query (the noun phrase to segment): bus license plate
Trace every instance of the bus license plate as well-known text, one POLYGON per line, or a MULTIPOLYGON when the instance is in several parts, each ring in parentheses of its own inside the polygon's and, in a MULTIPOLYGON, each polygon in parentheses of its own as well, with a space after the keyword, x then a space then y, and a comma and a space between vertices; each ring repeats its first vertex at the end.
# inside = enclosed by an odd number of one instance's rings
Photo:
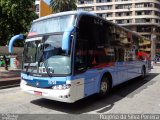
POLYGON ((34 91, 34 95, 42 96, 42 92, 36 91, 34 91))

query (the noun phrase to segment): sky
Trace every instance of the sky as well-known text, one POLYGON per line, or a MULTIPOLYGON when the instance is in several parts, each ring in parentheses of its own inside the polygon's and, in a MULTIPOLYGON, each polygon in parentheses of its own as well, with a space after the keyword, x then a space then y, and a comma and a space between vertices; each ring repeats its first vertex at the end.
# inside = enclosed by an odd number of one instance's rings
POLYGON ((43 0, 49 5, 50 4, 50 0, 43 0))

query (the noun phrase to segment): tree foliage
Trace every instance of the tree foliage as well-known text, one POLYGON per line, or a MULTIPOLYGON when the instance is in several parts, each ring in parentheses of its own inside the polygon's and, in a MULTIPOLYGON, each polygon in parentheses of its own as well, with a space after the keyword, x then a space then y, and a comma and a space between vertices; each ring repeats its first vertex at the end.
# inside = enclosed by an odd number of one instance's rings
POLYGON ((38 17, 34 11, 34 4, 35 0, 1 0, 0 3, 0 46, 6 45, 8 41, 13 36, 20 33, 25 34, 28 30, 33 19, 36 19, 38 17))
POLYGON ((51 9, 52 7, 52 12, 56 13, 59 12, 67 11, 76 10, 77 6, 76 5, 76 0, 51 0, 50 3, 51 9))

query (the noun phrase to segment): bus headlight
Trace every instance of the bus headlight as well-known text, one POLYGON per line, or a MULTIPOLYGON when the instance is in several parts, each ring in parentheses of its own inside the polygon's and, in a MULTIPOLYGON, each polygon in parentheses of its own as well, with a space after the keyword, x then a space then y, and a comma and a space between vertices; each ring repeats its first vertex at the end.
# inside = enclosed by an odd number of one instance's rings
POLYGON ((69 89, 71 86, 71 84, 65 84, 61 85, 57 85, 52 87, 52 89, 57 90, 69 89))

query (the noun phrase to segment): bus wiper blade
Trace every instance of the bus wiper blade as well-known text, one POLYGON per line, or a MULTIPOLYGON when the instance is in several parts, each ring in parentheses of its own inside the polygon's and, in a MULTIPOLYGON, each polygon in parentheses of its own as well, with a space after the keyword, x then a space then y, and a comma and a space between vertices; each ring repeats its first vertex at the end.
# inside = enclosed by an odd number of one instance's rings
POLYGON ((43 58, 43 60, 42 65, 43 63, 46 70, 47 74, 49 77, 53 77, 51 73, 50 75, 50 72, 48 68, 50 68, 48 66, 47 59, 45 62, 44 59, 45 61, 44 56, 44 45, 43 48, 40 52, 41 54, 41 56, 39 56, 38 61, 38 68, 40 65, 40 63, 43 58))
POLYGON ((31 63, 28 63, 26 70, 26 74, 29 75, 28 69, 29 69, 31 63))
POLYGON ((47 73, 49 77, 53 77, 49 69, 47 68, 49 68, 47 60, 43 62, 47 73))

